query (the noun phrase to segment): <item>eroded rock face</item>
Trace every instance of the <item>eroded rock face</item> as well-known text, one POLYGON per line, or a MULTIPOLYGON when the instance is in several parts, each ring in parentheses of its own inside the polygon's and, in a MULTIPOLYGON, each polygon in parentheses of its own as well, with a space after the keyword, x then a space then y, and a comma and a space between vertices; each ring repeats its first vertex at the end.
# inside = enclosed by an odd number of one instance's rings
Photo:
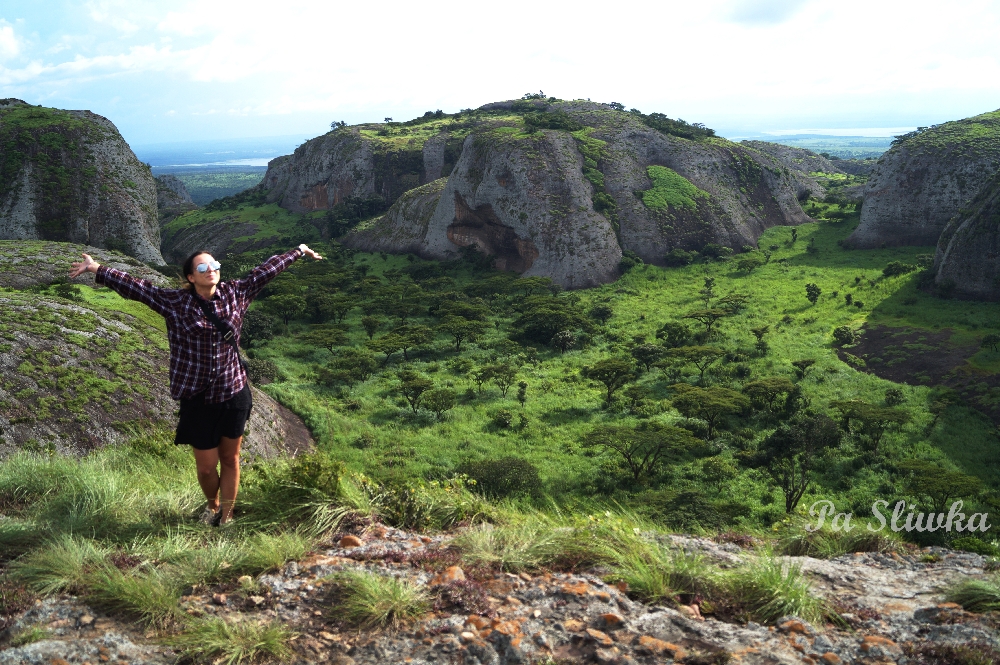
POLYGON ((860 225, 848 240, 853 246, 864 248, 901 245, 935 245, 948 222, 972 201, 1000 166, 1000 110, 932 127, 899 142, 880 158, 869 179, 863 195, 864 199, 860 225))
POLYGON ((157 197, 158 217, 161 227, 180 215, 198 207, 193 201, 183 182, 174 175, 163 175, 155 178, 157 197))
POLYGON ((940 237, 935 255, 936 285, 958 297, 981 300, 1000 300, 1000 215, 1000 170, 971 203, 949 222, 940 237))
MULTIPOLYGON (((494 266, 528 275, 548 276, 565 288, 579 288, 615 280, 623 249, 635 252, 646 262, 662 264, 666 253, 675 248, 699 249, 711 241, 738 249, 751 244, 771 225, 809 222, 797 199, 810 186, 773 156, 719 139, 695 141, 668 135, 647 127, 630 114, 589 102, 538 102, 533 111, 570 119, 566 129, 532 129, 515 113, 518 102, 498 102, 481 108, 489 116, 474 116, 456 165, 442 187, 433 183, 405 195, 385 216, 345 237, 345 245, 368 251, 412 252, 426 258, 447 259, 470 245, 494 257, 494 266), (685 204, 646 205, 642 193, 655 186, 648 168, 656 166, 669 168, 698 193, 685 204)), ((433 153, 428 140, 423 153, 433 153)))
POLYGON ((0 157, 3 161, 3 171, 0 177, 0 239, 38 239, 74 242, 120 250, 144 262, 161 264, 155 185, 149 167, 139 161, 111 121, 88 111, 68 111, 32 106, 18 100, 0 100, 0 157))

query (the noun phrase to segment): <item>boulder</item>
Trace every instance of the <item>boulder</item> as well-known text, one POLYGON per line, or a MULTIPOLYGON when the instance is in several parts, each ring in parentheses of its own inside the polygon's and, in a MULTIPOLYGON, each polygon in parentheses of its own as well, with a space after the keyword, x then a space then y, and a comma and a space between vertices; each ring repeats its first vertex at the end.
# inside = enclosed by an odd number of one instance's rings
POLYGON ((1000 300, 1000 195, 1000 171, 998 171, 973 201, 949 222, 939 239, 935 256, 936 284, 941 291, 962 298, 993 301, 1000 300))
POLYGON ((0 239, 52 240, 81 243, 121 251, 146 263, 161 264, 155 184, 148 165, 139 161, 113 124, 108 119, 88 111, 69 111, 30 105, 18 100, 6 99, 0 101, 0 154, 0 239))
POLYGON ((897 139, 891 149, 880 158, 870 176, 863 194, 864 203, 859 226, 848 239, 848 245, 860 248, 903 245, 935 245, 948 222, 971 202, 1000 167, 1000 110, 923 129, 897 139))

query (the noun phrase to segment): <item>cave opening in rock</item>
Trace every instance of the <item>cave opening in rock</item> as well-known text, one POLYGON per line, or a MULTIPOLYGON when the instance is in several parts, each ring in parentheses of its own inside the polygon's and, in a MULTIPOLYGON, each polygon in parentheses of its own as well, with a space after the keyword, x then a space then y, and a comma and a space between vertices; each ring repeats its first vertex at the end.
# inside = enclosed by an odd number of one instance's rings
POLYGON ((455 219, 447 230, 447 237, 454 244, 460 247, 476 246, 478 250, 494 258, 494 267, 501 270, 508 270, 522 273, 529 269, 540 253, 532 241, 520 238, 514 230, 502 222, 489 204, 480 205, 473 210, 456 191, 455 196, 455 219))

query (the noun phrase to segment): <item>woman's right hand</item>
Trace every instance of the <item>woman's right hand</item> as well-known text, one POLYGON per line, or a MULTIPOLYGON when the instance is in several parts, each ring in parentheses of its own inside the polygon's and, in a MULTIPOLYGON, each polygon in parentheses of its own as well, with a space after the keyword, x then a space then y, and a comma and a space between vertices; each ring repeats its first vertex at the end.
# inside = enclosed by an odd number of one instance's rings
POLYGON ((100 265, 98 262, 94 261, 90 255, 83 253, 82 255, 84 260, 80 262, 72 262, 72 269, 69 275, 70 278, 75 278, 86 272, 96 273, 100 265))

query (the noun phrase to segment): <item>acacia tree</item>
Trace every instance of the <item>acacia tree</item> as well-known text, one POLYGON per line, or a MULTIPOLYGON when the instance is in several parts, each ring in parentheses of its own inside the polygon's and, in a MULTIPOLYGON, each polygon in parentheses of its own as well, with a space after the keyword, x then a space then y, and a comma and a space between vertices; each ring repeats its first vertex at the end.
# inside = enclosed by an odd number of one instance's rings
POLYGON ((502 397, 505 398, 509 389, 516 379, 517 373, 517 368, 510 363, 505 363, 494 364, 490 368, 490 379, 501 391, 502 397))
POLYGON ((908 411, 896 408, 871 405, 861 400, 831 401, 831 406, 839 410, 842 415, 842 426, 849 431, 855 431, 854 423, 858 424, 856 431, 867 440, 869 451, 878 455, 880 446, 887 432, 900 429, 912 419, 908 411))
POLYGON ((658 361, 662 358, 666 351, 662 346, 654 344, 645 343, 637 346, 631 350, 631 354, 642 367, 647 371, 658 361))
POLYGON ((677 348, 666 350, 666 357, 681 362, 694 364, 700 371, 699 382, 704 382, 704 372, 715 362, 726 353, 720 348, 709 346, 685 346, 677 348))
POLYGON ((404 359, 408 361, 408 349, 424 346, 430 343, 433 339, 433 332, 429 327, 422 325, 403 325, 396 328, 393 332, 399 337, 400 347, 404 355, 404 359))
POLYGON ((385 354, 383 365, 387 364, 393 354, 399 351, 403 348, 403 340, 399 334, 392 332, 377 339, 368 342, 368 347, 373 351, 385 354))
POLYGON ((702 388, 685 384, 677 384, 672 387, 675 392, 675 396, 672 401, 673 406, 686 418, 700 418, 706 421, 708 428, 706 435, 706 439, 713 439, 718 426, 724 417, 743 412, 749 405, 749 399, 741 393, 718 386, 712 386, 708 388, 702 388))
POLYGON ((309 332, 302 336, 303 341, 326 349, 334 355, 336 347, 347 345, 347 338, 343 330, 338 327, 327 325, 313 326, 309 332))
POLYGON ((466 340, 473 341, 481 335, 486 329, 487 324, 482 321, 467 319, 461 316, 453 315, 446 315, 438 326, 438 330, 448 333, 454 338, 455 342, 456 353, 461 353, 461 343, 466 340))
POLYGON ((750 398, 752 406, 758 409, 765 410, 774 413, 778 407, 777 402, 782 395, 788 395, 795 389, 795 385, 786 377, 768 377, 745 384, 742 391, 750 398))
POLYGON ((706 335, 711 335, 712 329, 718 320, 730 314, 728 310, 717 308, 709 308, 711 309, 698 310, 691 312, 683 317, 683 318, 696 320, 706 326, 706 335))
POLYGON ((589 367, 584 368, 583 375, 587 378, 603 383, 607 391, 605 401, 606 405, 610 405, 616 391, 634 380, 635 376, 631 363, 617 358, 606 358, 589 367))
POLYGON ((603 425, 595 428, 585 435, 583 443, 588 447, 601 447, 616 453, 632 475, 633 480, 637 482, 644 476, 648 476, 667 459, 684 457, 703 444, 687 430, 657 423, 649 423, 645 426, 635 427, 624 425, 603 425))
POLYGON ((403 370, 397 374, 400 381, 398 389, 409 404, 414 414, 418 412, 423 395, 433 387, 433 382, 411 370, 403 370))
POLYGON ((915 494, 926 496, 932 502, 933 512, 940 513, 946 512, 947 508, 953 500, 974 495, 983 487, 980 478, 960 472, 947 470, 936 464, 920 460, 915 460, 898 465, 900 470, 908 474, 906 481, 907 489, 915 494))
POLYGON ((427 391, 423 396, 421 402, 423 407, 435 413, 438 420, 442 419, 444 413, 454 407, 457 401, 457 397, 455 391, 449 388, 436 388, 427 391))
POLYGON ((381 318, 371 315, 366 315, 361 318, 362 326, 370 340, 374 339, 374 334, 381 328, 384 322, 381 318))
POLYGON ((791 514, 810 485, 811 472, 817 462, 827 451, 837 448, 840 444, 842 434, 835 421, 824 415, 802 415, 793 417, 789 422, 782 425, 762 442, 757 457, 752 460, 765 469, 782 491, 785 498, 786 513, 791 514))
POLYGON ((691 336, 691 332, 686 325, 676 322, 667 322, 656 332, 655 336, 668 348, 674 348, 685 345, 691 336))
POLYGON ((575 344, 576 338, 572 332, 568 330, 563 330, 558 332, 552 337, 551 344, 560 350, 560 353, 564 353, 575 344))

